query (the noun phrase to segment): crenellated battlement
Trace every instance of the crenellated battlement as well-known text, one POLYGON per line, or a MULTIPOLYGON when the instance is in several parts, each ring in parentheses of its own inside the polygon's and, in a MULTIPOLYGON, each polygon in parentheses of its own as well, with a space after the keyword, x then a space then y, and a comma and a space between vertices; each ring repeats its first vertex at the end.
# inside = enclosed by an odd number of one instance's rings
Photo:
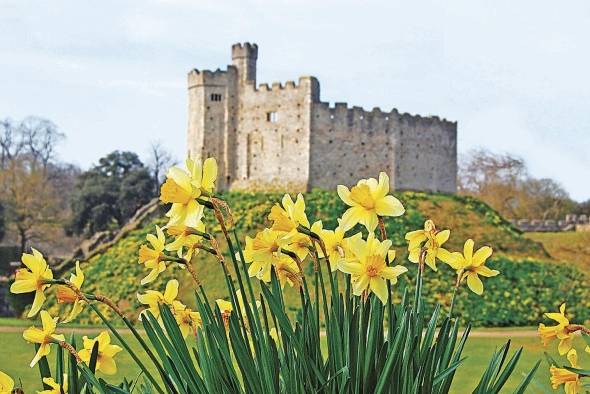
MULTIPOLYGON (((367 128, 358 128, 359 124, 365 124, 370 127, 376 122, 393 127, 401 124, 409 127, 413 127, 417 125, 424 127, 435 126, 447 129, 452 129, 456 128, 457 123, 434 116, 425 117, 408 113, 400 113, 395 107, 388 112, 384 111, 379 107, 374 107, 371 111, 358 106, 349 107, 346 102, 337 102, 333 104, 326 102, 320 102, 313 104, 317 109, 316 116, 327 116, 332 124, 337 124, 345 121, 354 126, 354 130, 363 131, 367 128)), ((386 131, 386 128, 380 131, 386 131)))
POLYGON ((211 84, 226 84, 228 79, 228 74, 236 75, 237 71, 235 67, 230 65, 226 70, 217 69, 213 71, 209 70, 202 70, 194 69, 189 72, 187 76, 189 89, 193 87, 211 84))
POLYGON ((250 58, 257 59, 258 53, 258 48, 257 44, 253 43, 246 42, 244 43, 237 43, 232 45, 232 59, 243 58, 250 58))
POLYGON ((456 192, 457 158, 457 123, 435 116, 424 116, 401 112, 394 108, 387 110, 377 107, 367 109, 342 102, 330 103, 320 101, 320 82, 312 76, 302 76, 296 81, 256 83, 257 44, 246 42, 232 45, 232 64, 225 70, 193 70, 188 74, 189 97, 189 153, 204 156, 214 156, 218 158, 221 180, 218 187, 225 189, 261 186, 273 179, 288 185, 300 185, 301 189, 332 188, 339 184, 348 184, 354 179, 378 176, 379 171, 386 171, 390 176, 391 188, 456 192))

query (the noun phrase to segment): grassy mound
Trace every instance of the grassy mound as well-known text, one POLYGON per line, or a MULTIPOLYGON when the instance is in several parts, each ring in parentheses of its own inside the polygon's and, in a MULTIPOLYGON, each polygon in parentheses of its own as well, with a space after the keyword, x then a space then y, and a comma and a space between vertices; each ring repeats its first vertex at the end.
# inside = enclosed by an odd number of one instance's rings
MULTIPOLYGON (((463 241, 472 237, 478 245, 490 245, 496 250, 489 266, 502 270, 502 275, 484 282, 488 291, 481 297, 465 292, 459 298, 456 311, 463 311, 463 316, 474 324, 499 326, 534 324, 547 309, 555 309, 563 299, 577 305, 574 314, 589 316, 590 304, 584 300, 589 283, 574 267, 565 269, 551 262, 549 256, 541 244, 527 238, 488 206, 476 199, 450 195, 405 192, 396 194, 407 210, 404 216, 386 221, 388 234, 398 251, 397 263, 410 267, 409 279, 415 278, 415 265, 406 260, 404 233, 421 227, 425 219, 432 218, 440 228, 451 228, 451 238, 446 245, 453 250, 462 250, 463 241)), ((137 249, 144 242, 146 233, 153 232, 155 224, 165 224, 160 218, 131 233, 104 252, 83 263, 87 279, 85 289, 90 292, 98 292, 119 301, 119 307, 135 314, 139 308, 136 298, 137 291, 141 291, 139 281, 147 273, 141 264, 137 264, 137 249)), ((230 204, 240 236, 252 235, 266 224, 266 217, 272 206, 283 196, 275 193, 245 193, 231 192, 221 196, 230 204)), ((335 227, 337 218, 344 212, 345 206, 334 192, 314 191, 305 195, 310 221, 322 219, 326 229, 335 227)), ((202 253, 196 267, 210 299, 227 297, 222 271, 215 259, 202 253)), ((444 305, 450 304, 451 288, 454 279, 449 269, 443 266, 441 275, 429 273, 425 280, 427 288, 425 295, 444 305)), ((180 298, 190 306, 193 299, 188 275, 176 267, 170 269, 148 288, 163 290, 165 282, 175 275, 183 283, 180 298)), ((286 302, 293 306, 292 311, 296 313, 298 294, 295 289, 286 289, 286 302)), ((218 228, 209 217, 208 232, 219 232, 218 228)), ((82 321, 97 321, 85 312, 81 317, 82 321)), ((412 283, 401 282, 396 296, 400 296, 403 285, 412 283)), ((305 268, 312 272, 313 266, 310 262, 305 268)))
POLYGON ((533 232, 525 234, 526 238, 541 243, 553 259, 557 260, 564 263, 571 264, 577 267, 583 272, 590 272, 590 232, 533 232))

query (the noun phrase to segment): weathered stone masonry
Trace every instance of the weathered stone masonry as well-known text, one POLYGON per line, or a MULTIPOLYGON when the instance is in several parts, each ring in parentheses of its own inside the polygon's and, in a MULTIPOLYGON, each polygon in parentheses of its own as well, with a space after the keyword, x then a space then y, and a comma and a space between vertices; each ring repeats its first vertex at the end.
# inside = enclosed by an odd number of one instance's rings
POLYGON ((309 190, 313 188, 333 189, 338 184, 352 185, 360 178, 377 177, 380 170, 389 173, 392 188, 399 190, 418 190, 456 192, 457 158, 457 123, 434 117, 423 117, 399 112, 395 109, 383 113, 378 107, 369 112, 359 107, 348 108, 347 103, 336 103, 334 107, 320 100, 320 85, 315 77, 300 77, 298 83, 292 82, 256 85, 256 64, 258 49, 256 44, 245 43, 232 45, 232 63, 226 70, 206 71, 192 70, 188 76, 189 103, 188 154, 194 158, 216 157, 219 164, 218 189, 268 189, 287 188, 291 190, 309 190))

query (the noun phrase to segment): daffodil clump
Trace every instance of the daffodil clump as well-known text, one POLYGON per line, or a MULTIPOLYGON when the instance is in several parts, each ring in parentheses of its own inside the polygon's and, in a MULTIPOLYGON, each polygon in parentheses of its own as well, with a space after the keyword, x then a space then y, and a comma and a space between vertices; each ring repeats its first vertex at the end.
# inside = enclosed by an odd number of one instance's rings
POLYGON ((548 355, 550 378, 550 382, 553 389, 558 389, 561 385, 566 394, 572 394, 585 393, 590 390, 590 369, 579 366, 577 350, 574 347, 574 338, 577 334, 581 334, 585 342, 585 351, 590 353, 590 329, 580 324, 572 324, 566 315, 566 305, 564 302, 559 308, 559 312, 552 312, 544 313, 546 317, 555 323, 548 326, 543 323, 539 323, 538 333, 544 346, 546 347, 554 341, 558 342, 557 349, 560 356, 564 356, 567 360, 567 364, 560 367, 558 362, 548 355))
MULTIPOLYGON (((134 389, 144 393, 339 393, 448 393, 456 369, 462 364, 461 353, 469 332, 468 326, 459 341, 458 321, 453 316, 454 301, 462 282, 478 295, 483 294, 483 279, 500 274, 486 265, 493 250, 486 245, 475 250, 473 240, 466 240, 462 253, 447 249, 450 230, 439 231, 432 220, 425 221, 424 228, 407 233, 409 261, 419 265, 414 297, 410 296, 405 282, 399 282, 409 271, 399 259, 386 232, 385 220, 394 220, 405 212, 402 202, 390 194, 388 176, 381 172, 377 178, 362 179, 350 188, 340 184, 336 192, 347 206, 335 228, 325 228, 321 220, 310 221, 303 195, 286 195, 268 212, 268 226, 242 240, 236 230, 229 206, 215 195, 217 164, 211 157, 203 162, 188 159, 183 167, 171 167, 161 188, 160 201, 169 205, 166 224, 148 235, 138 251, 137 261, 147 272, 138 284, 137 299, 144 307, 137 322, 132 322, 106 295, 84 292, 85 277, 79 262, 69 278, 56 279, 44 258, 37 250, 22 256, 24 267, 17 271, 11 290, 15 293, 36 293, 29 317, 40 312, 42 328, 31 327, 24 332, 24 339, 38 347, 30 366, 39 365, 46 393, 130 393, 134 389), (423 275, 437 274, 441 262, 456 271, 457 279, 448 285, 453 294, 447 317, 443 317, 438 306, 432 316, 425 316, 421 295, 423 275), (80 347, 73 336, 68 340, 59 331, 61 324, 75 320, 83 308, 90 308, 109 329, 92 338, 84 336, 80 347), (104 380, 117 372, 117 354, 127 351, 142 373, 143 384, 128 378, 121 383, 104 380), (204 270, 218 269, 227 286, 227 297, 211 301, 198 273, 204 270), (41 308, 52 287, 59 303, 70 306, 63 316, 52 316, 41 308), (196 308, 179 299, 179 287, 185 275, 195 288, 196 308), (282 292, 297 291, 301 300, 295 319, 289 316, 282 292), (69 352, 70 358, 60 357, 53 377, 47 363, 47 356, 55 345, 69 352), (164 289, 153 288, 152 282, 167 270, 177 277, 168 281, 164 289), (196 256, 201 253, 213 254, 219 263, 215 266, 199 266, 196 256), (132 334, 137 346, 131 346, 113 323, 118 318, 132 334), (221 232, 213 233, 202 221, 208 213, 217 220, 221 232), (106 317, 97 305, 104 304, 112 313, 106 317)), ((500 389, 512 371, 503 366, 509 345, 493 356, 479 386, 500 389)), ((545 337, 561 339, 560 349, 569 347, 570 323, 560 318, 557 328, 543 327, 545 337)), ((13 390, 15 384, 12 378, 0 372, 0 393, 13 390)), ((555 370, 555 382, 571 382, 569 373, 555 370)), ((518 362, 519 351, 510 359, 509 366, 518 362)), ((535 370, 520 385, 524 389, 535 370)))

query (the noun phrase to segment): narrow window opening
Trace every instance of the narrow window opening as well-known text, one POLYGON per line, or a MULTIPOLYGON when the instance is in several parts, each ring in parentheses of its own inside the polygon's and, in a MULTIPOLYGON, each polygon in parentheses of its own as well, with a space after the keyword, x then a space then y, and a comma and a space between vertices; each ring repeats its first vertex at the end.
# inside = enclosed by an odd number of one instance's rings
POLYGON ((210 100, 215 102, 219 102, 222 101, 222 95, 220 94, 214 93, 210 95, 210 100))
POLYGON ((271 112, 267 112, 266 117, 267 121, 272 123, 276 123, 278 119, 277 112, 273 112, 275 111, 271 112))

